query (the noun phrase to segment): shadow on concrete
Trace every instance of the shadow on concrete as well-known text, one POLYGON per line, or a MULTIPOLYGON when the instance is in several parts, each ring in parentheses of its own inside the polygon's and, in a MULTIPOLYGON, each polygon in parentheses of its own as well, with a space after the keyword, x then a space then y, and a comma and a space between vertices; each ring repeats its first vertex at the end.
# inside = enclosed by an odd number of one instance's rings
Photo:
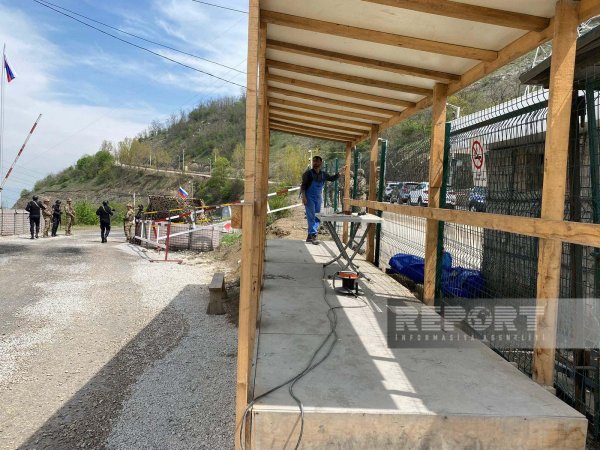
POLYGON ((27 246, 21 244, 7 243, 0 243, 0 256, 12 255, 13 254, 22 253, 26 251, 27 247, 27 246))
POLYGON ((72 397, 32 435, 18 449, 50 450, 84 448, 103 449, 111 430, 111 423, 118 415, 130 392, 130 388, 149 365, 162 358, 173 349, 189 331, 189 325, 177 306, 186 298, 190 298, 190 291, 197 293, 201 285, 187 285, 154 319, 131 340, 72 397))

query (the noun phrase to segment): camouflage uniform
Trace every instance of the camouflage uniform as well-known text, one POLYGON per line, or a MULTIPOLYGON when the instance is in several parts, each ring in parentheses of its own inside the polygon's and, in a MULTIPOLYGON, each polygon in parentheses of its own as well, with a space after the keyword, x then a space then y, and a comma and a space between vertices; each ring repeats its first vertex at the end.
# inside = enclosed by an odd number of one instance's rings
POLYGON ((132 230, 133 225, 135 216, 132 205, 128 203, 127 207, 127 211, 124 217, 124 231, 127 242, 132 242, 133 239, 132 230))
POLYGON ((43 201, 43 205, 46 207, 42 211, 44 222, 43 237, 49 237, 50 228, 52 224, 52 215, 53 217, 52 209, 50 205, 50 201, 47 197, 43 201))
POLYGON ((67 199, 67 204, 65 207, 64 212, 66 215, 66 231, 65 235, 67 236, 71 236, 72 235, 71 230, 74 223, 75 217, 75 213, 74 209, 72 205, 72 199, 68 198, 70 199, 67 199))

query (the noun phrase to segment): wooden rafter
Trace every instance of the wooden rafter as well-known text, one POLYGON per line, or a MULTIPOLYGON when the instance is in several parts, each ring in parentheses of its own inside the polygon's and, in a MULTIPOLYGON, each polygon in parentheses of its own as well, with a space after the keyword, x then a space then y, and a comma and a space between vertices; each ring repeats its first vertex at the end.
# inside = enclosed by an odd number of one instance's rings
POLYGON ((383 61, 330 51, 274 40, 267 40, 267 47, 274 50, 308 56, 326 60, 336 62, 385 71, 402 75, 408 75, 447 83, 452 81, 456 81, 460 79, 459 75, 438 71, 425 69, 383 61))
POLYGON ((329 22, 281 13, 261 9, 261 20, 271 24, 314 32, 371 42, 398 47, 439 54, 483 61, 493 61, 498 56, 496 51, 434 41, 367 29, 329 22))
POLYGON ((338 123, 348 125, 352 125, 356 128, 360 128, 364 130, 370 129, 370 123, 362 122, 344 118, 340 118, 302 111, 275 107, 271 105, 270 114, 289 117, 298 117, 311 119, 328 122, 333 124, 338 123))
POLYGON ((360 99, 373 102, 384 103, 401 107, 412 107, 416 103, 407 101, 381 96, 345 89, 305 81, 282 76, 270 74, 269 81, 272 82, 294 86, 301 88, 310 89, 332 94, 360 99))
POLYGON ((489 24, 530 31, 540 31, 545 29, 550 24, 548 18, 481 6, 471 4, 461 3, 449 0, 362 0, 368 2, 388 6, 416 11, 429 14, 433 14, 465 20, 489 24))
POLYGON ((299 131, 304 132, 313 133, 344 139, 347 141, 353 140, 354 136, 343 132, 338 132, 326 130, 304 125, 298 124, 292 124, 270 120, 270 126, 275 127, 282 127, 299 131))
POLYGON ((355 128, 315 121, 294 117, 276 114, 271 114, 270 116, 272 121, 282 123, 280 122, 285 122, 294 123, 328 129, 335 132, 346 132, 350 134, 362 135, 363 131, 355 128))
POLYGON ((379 116, 375 116, 367 114, 350 111, 331 108, 283 99, 274 97, 270 97, 269 102, 271 104, 275 104, 286 107, 297 108, 312 111, 319 111, 317 112, 332 114, 341 117, 346 117, 365 120, 371 123, 381 123, 386 119, 379 116))
POLYGON ((303 132, 283 127, 276 126, 270 125, 270 129, 277 131, 298 135, 306 137, 335 141, 342 142, 348 142, 348 139, 339 138, 328 136, 324 136, 312 134, 307 132, 303 132))
POLYGON ((398 110, 393 110, 381 108, 340 100, 290 90, 269 86, 268 92, 271 97, 274 94, 283 95, 287 97, 293 97, 305 100, 337 106, 362 111, 383 115, 388 117, 398 113, 398 110))
POLYGON ((332 79, 338 81, 342 81, 354 84, 383 89, 419 95, 432 95, 432 90, 430 89, 417 87, 409 85, 373 79, 324 70, 295 64, 272 60, 267 60, 266 64, 270 68, 319 77, 332 79))

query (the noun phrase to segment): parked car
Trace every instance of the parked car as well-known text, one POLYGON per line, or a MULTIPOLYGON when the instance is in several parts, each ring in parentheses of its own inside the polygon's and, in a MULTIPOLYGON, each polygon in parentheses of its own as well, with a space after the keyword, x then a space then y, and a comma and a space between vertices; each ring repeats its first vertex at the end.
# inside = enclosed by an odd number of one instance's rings
POLYGON ((384 190, 383 197, 383 202, 387 202, 391 201, 390 198, 393 191, 399 184, 398 182, 387 182, 384 190))
MULTIPOLYGON (((417 185, 409 194, 409 203, 412 205, 424 206, 428 206, 429 186, 429 182, 424 182, 417 185)), ((447 186, 446 193, 446 208, 456 208, 456 194, 452 190, 450 186, 447 186)))
POLYGON ((408 203, 410 191, 417 187, 419 183, 417 182, 400 182, 393 190, 390 196, 390 203, 408 203))
POLYGON ((476 186, 471 189, 469 193, 469 197, 468 208, 471 211, 482 212, 486 212, 486 206, 487 188, 480 186, 476 186))

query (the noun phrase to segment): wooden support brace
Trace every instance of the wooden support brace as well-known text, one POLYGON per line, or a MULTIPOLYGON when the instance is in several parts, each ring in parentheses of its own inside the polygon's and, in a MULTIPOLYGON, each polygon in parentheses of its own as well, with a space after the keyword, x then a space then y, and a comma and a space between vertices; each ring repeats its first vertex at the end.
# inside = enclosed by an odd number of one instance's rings
POLYGON ((223 300, 227 298, 227 295, 225 287, 225 274, 222 272, 218 272, 213 275, 212 281, 209 286, 209 301, 206 313, 209 315, 220 315, 225 313, 224 303, 223 300))

